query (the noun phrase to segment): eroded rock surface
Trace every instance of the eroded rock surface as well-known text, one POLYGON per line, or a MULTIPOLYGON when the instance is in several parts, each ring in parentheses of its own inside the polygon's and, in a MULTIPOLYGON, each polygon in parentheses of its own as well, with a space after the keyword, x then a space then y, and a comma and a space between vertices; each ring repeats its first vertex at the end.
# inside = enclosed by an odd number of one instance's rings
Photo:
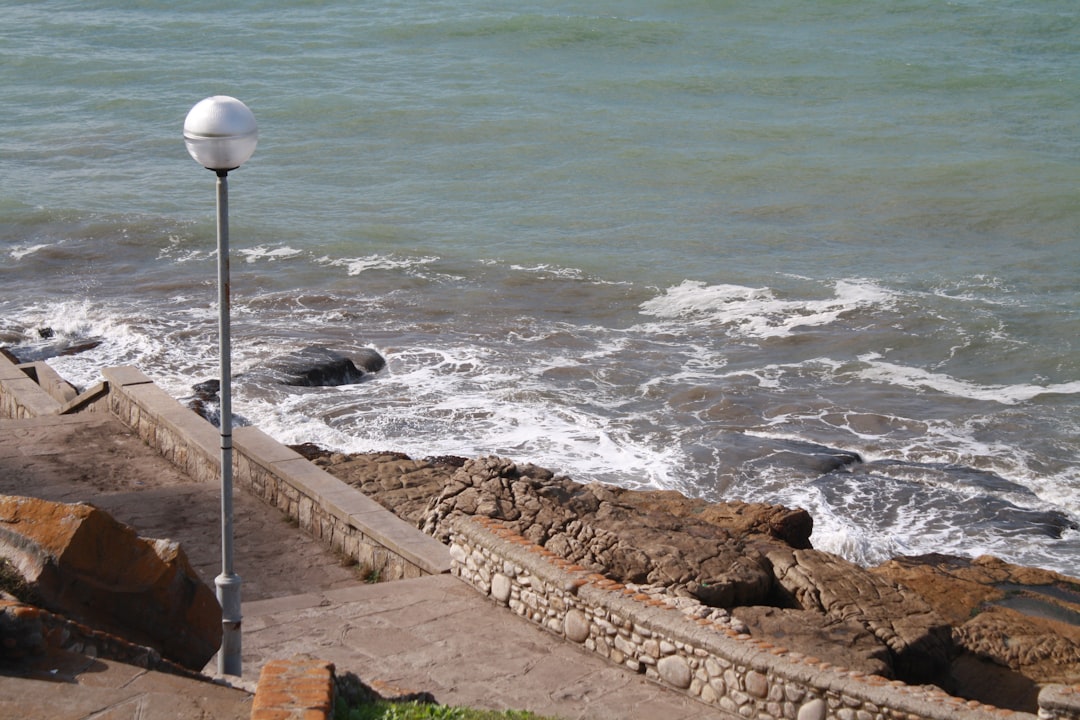
POLYGON ((858 623, 888 648, 896 676, 915 683, 935 682, 947 676, 955 653, 949 625, 922 597, 901 585, 893 583, 837 556, 816 550, 786 550, 777 548, 766 553, 778 583, 799 608, 821 612, 828 622, 847 621, 858 623))
POLYGON ((931 555, 894 559, 872 570, 874 574, 910 588, 922 597, 953 625, 955 642, 962 651, 1016 673, 1034 684, 1051 682, 1072 685, 1080 682, 1080 584, 1075 579, 1042 569, 1018 566, 987 556, 969 560, 950 556, 931 555))
POLYGON ((58 503, 26 497, 0 496, 0 555, 21 578, 21 591, 43 608, 93 628, 157 650, 168 659, 195 670, 203 668, 220 646, 222 632, 220 607, 213 591, 200 580, 178 543, 139 537, 133 529, 91 505, 58 503))

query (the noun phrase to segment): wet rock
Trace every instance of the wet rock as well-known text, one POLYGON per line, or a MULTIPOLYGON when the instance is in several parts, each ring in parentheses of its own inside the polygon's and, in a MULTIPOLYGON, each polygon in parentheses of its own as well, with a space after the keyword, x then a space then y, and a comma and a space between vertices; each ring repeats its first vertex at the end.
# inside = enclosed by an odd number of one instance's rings
POLYGON ((180 400, 184 405, 217 427, 220 419, 220 379, 209 379, 192 386, 192 395, 180 400))
POLYGON ((201 670, 221 645, 221 609, 213 591, 201 582, 178 543, 139 537, 134 530, 91 505, 56 503, 32 498, 0 496, 0 554, 20 576, 26 594, 45 609, 93 628, 157 650, 166 658, 194 670, 201 670))
POLYGON ((265 367, 253 371, 247 375, 264 375, 272 381, 280 384, 305 387, 332 386, 359 383, 385 367, 385 360, 376 350, 365 348, 347 355, 324 347, 310 346, 289 354, 278 356, 269 361, 265 367))
POLYGON ((35 330, 40 342, 21 343, 3 347, 4 355, 18 364, 43 361, 56 357, 70 356, 94 349, 102 344, 103 338, 67 337, 56 333, 52 328, 44 327, 35 330))

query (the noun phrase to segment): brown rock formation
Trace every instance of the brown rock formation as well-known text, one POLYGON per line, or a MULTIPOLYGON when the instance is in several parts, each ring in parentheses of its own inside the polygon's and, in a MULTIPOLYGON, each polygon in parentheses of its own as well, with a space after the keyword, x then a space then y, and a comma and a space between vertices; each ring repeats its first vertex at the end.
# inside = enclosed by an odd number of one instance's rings
POLYGON ((805 511, 760 504, 703 502, 669 491, 633 491, 601 485, 581 485, 542 468, 498 458, 415 461, 396 453, 333 455, 308 448, 315 462, 445 542, 447 519, 458 513, 498 518, 521 535, 564 558, 623 582, 662 586, 668 593, 693 597, 705 604, 726 609, 755 636, 767 637, 788 648, 845 667, 910 682, 932 682, 964 696, 1004 707, 1031 712, 1039 682, 1080 682, 1080 636, 1080 583, 1051 573, 1008 565, 988 557, 969 562, 952 558, 899 559, 871 571, 810 547, 811 518, 805 511))
POLYGON ((888 650, 876 637, 859 622, 824 616, 818 611, 788 609, 764 606, 734 607, 730 614, 746 625, 750 634, 811 657, 815 657, 839 667, 858 669, 862 672, 891 679, 895 677, 892 659, 888 650))
POLYGON ((928 603, 915 593, 834 555, 814 550, 787 550, 776 548, 767 553, 778 583, 792 598, 798 607, 823 613, 827 622, 852 621, 866 629, 889 649, 896 675, 909 682, 920 683, 940 682, 947 677, 954 652, 950 626, 928 603))
POLYGON ((984 701, 1018 709, 1032 706, 1038 683, 1077 684, 1080 680, 1080 582, 1047 570, 1017 566, 986 555, 973 560, 938 555, 894 559, 872 570, 873 574, 904 585, 918 593, 953 626, 954 641, 965 656, 961 658, 962 667, 954 667, 954 675, 977 665, 981 675, 992 678, 982 690, 984 701), (1018 696, 1025 689, 1029 697, 1025 703, 1016 705, 1018 696), (1000 697, 999 688, 1009 688, 1008 697, 1000 697))
POLYGON ((765 558, 728 530, 689 514, 679 516, 651 508, 640 494, 601 484, 582 485, 532 465, 518 465, 501 458, 485 458, 466 462, 430 504, 422 525, 424 531, 445 541, 449 534, 447 519, 456 515, 480 515, 503 520, 512 530, 568 560, 624 582, 663 585, 673 592, 693 595, 706 604, 721 607, 765 603, 772 591, 772 578, 765 558))
POLYGON ((663 586, 670 593, 693 596, 706 605, 728 609, 772 605, 772 610, 735 611, 736 617, 772 637, 782 634, 787 647, 818 656, 826 636, 853 650, 834 655, 855 669, 916 682, 945 682, 953 655, 950 627, 921 597, 838 557, 808 548, 810 523, 804 512, 764 505, 704 503, 670 493, 632 491, 598 484, 582 485, 531 465, 518 465, 496 457, 465 462, 429 506, 422 528, 445 541, 449 518, 461 514, 498 518, 519 534, 570 561, 624 582, 663 586))
POLYGON ((177 543, 141 538, 133 530, 92 505, 55 503, 31 498, 0 496, 0 555, 21 575, 26 593, 47 610, 137 644, 154 648, 167 658, 189 668, 200 670, 218 649, 221 639, 221 612, 213 591, 201 582, 177 543))

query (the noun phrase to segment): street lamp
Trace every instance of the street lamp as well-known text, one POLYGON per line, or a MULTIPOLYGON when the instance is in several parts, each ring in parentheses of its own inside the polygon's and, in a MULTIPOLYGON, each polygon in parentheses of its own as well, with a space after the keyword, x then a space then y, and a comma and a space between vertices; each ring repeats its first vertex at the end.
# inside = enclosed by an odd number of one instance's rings
POLYGON ((253 113, 240 100, 226 96, 212 96, 194 105, 185 119, 183 132, 186 148, 194 160, 217 174, 217 226, 219 313, 221 494, 222 572, 215 580, 218 600, 222 608, 223 637, 218 657, 218 673, 241 676, 241 578, 233 572, 232 431, 230 343, 230 296, 228 230, 228 195, 227 174, 247 161, 254 152, 257 142, 257 126, 253 113))

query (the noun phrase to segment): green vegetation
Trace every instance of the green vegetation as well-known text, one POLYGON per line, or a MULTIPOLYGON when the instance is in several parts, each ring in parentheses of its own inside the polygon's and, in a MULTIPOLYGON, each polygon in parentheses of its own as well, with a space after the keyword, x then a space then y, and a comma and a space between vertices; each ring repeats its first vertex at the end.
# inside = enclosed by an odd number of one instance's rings
POLYGON ((407 702, 395 702, 380 700, 351 707, 339 699, 333 720, 546 720, 541 717, 525 711, 503 711, 499 712, 455 707, 413 701, 407 702))

